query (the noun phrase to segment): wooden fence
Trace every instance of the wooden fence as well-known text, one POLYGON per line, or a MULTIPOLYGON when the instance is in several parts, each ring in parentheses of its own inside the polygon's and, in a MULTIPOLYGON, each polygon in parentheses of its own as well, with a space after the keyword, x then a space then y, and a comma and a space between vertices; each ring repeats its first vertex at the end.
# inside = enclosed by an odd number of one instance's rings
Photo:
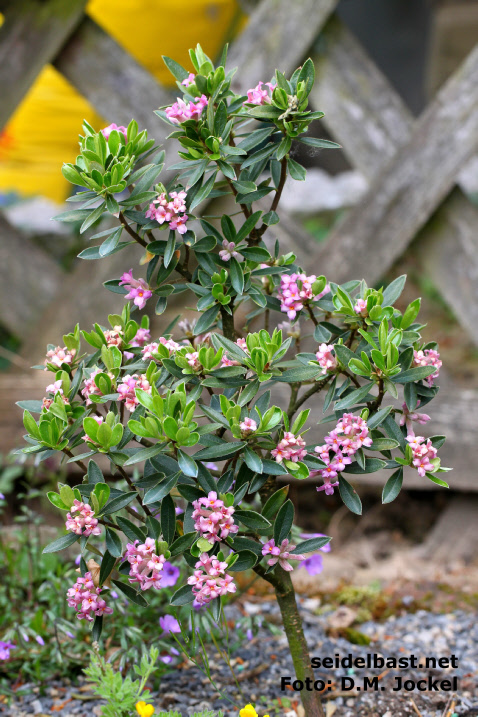
MULTIPOLYGON (((312 107, 325 111, 325 123, 352 163, 370 181, 370 192, 333 232, 326 244, 321 247, 287 215, 274 232, 289 250, 297 249, 308 270, 340 282, 363 275, 370 284, 380 279, 412 242, 430 278, 455 312, 466 333, 478 344, 478 212, 455 185, 459 172, 478 149, 478 46, 415 121, 395 91, 334 12, 338 0, 263 0, 255 7, 247 26, 230 50, 230 64, 242 66, 233 89, 239 93, 272 76, 276 66, 287 74, 309 54, 314 60, 318 77, 311 99, 312 107)), ((168 103, 174 97, 85 14, 85 0, 0 0, 0 10, 6 18, 0 32, 0 131, 46 63, 52 63, 106 120, 126 124, 134 115, 141 126, 152 127, 152 108, 168 103)), ((88 326, 96 317, 99 305, 103 314, 117 308, 117 297, 102 290, 101 281, 121 272, 128 262, 124 252, 101 262, 81 262, 67 275, 51 257, 19 234, 0 218, 0 296, 5 326, 25 338, 21 355, 33 363, 42 355, 46 342, 57 342, 60 335, 69 329, 73 317, 88 326)), ((478 391, 461 389, 448 380, 434 403, 434 433, 446 433, 449 439, 442 451, 444 463, 455 468, 451 478, 454 488, 476 491, 474 465, 478 464, 478 391)), ((13 447, 22 432, 10 415, 13 401, 28 397, 42 397, 44 379, 25 375, 17 382, 10 374, 0 380, 0 421, 4 421, 1 450, 13 447)), ((152 133, 160 143, 167 132, 156 124, 152 133)), ((413 476, 407 485, 425 486, 413 476)))

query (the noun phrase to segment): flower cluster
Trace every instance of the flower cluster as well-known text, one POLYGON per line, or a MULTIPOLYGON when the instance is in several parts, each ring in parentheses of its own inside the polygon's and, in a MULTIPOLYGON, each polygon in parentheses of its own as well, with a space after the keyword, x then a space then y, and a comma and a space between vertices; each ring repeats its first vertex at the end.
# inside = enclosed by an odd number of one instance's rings
POLYGON ((319 364, 324 370, 324 372, 333 371, 337 366, 337 360, 336 356, 332 353, 334 350, 334 346, 323 343, 319 345, 319 349, 316 353, 316 357, 319 364))
POLYGON ((139 402, 136 396, 135 391, 136 389, 140 389, 151 395, 151 387, 145 375, 132 374, 132 375, 124 376, 121 383, 118 385, 117 390, 119 394, 118 400, 120 401, 124 400, 126 408, 131 412, 134 411, 139 402))
POLYGON ((195 76, 193 73, 189 73, 188 77, 184 79, 180 84, 186 87, 190 87, 188 86, 195 83, 195 76))
POLYGON ((236 586, 231 575, 224 574, 227 567, 227 562, 221 562, 214 556, 210 557, 207 553, 202 553, 198 561, 195 565, 194 575, 188 578, 188 584, 192 586, 192 591, 198 604, 203 605, 208 603, 217 597, 236 592, 236 586))
POLYGON ((241 255, 236 251, 236 243, 225 239, 222 242, 223 249, 219 251, 219 257, 224 261, 228 261, 232 258, 237 258, 241 255))
POLYGON ((296 436, 290 432, 285 432, 283 437, 275 449, 271 450, 271 455, 275 458, 276 462, 280 463, 284 460, 288 460, 296 463, 304 458, 307 452, 305 449, 305 440, 300 436, 296 436))
POLYGON ((354 312, 362 317, 367 315, 367 303, 364 299, 358 298, 354 307, 354 312))
MULTIPOLYGON (((140 327, 137 332, 134 338, 130 342, 130 347, 143 347, 146 343, 150 341, 151 337, 150 333, 150 329, 140 327)), ((124 355, 127 360, 134 358, 134 353, 125 350, 124 355)))
POLYGON ((265 83, 261 81, 256 87, 251 89, 247 91, 247 102, 256 105, 262 105, 271 103, 271 94, 274 89, 275 85, 270 82, 265 83))
POLYGON ((189 120, 199 120, 204 109, 208 103, 207 97, 203 94, 200 98, 195 97, 196 103, 190 102, 189 105, 181 98, 177 98, 177 101, 170 107, 166 108, 165 113, 169 120, 174 124, 178 125, 189 120))
POLYGON ((430 387, 434 384, 434 380, 439 377, 439 370, 443 364, 440 358, 439 352, 433 349, 427 349, 423 350, 414 351, 413 367, 428 366, 436 367, 436 371, 426 379, 430 387))
POLYGON ((129 583, 139 583, 140 589, 144 591, 152 587, 159 589, 163 587, 162 578, 165 559, 164 555, 157 555, 155 552, 156 547, 155 542, 152 538, 146 538, 145 543, 140 545, 138 539, 132 544, 128 542, 124 558, 130 563, 129 583))
POLYGON ((55 349, 52 349, 47 352, 45 362, 45 371, 49 370, 47 366, 50 363, 60 368, 62 364, 66 364, 71 365, 74 359, 76 352, 75 348, 71 351, 64 347, 57 346, 55 349))
POLYGON ((158 342, 153 342, 147 345, 142 348, 142 356, 143 360, 153 359, 157 358, 155 355, 157 352, 160 344, 164 345, 170 353, 173 353, 179 349, 180 345, 172 339, 168 339, 164 337, 159 337, 158 342))
POLYGON ((187 230, 186 223, 188 219, 185 201, 187 194, 184 190, 179 192, 174 191, 169 194, 169 198, 165 193, 160 194, 150 205, 146 213, 146 217, 157 221, 159 224, 168 223, 170 230, 176 230, 181 234, 185 234, 187 230))
POLYGON ((101 616, 105 614, 112 614, 113 611, 111 607, 107 607, 104 599, 100 597, 101 592, 101 588, 95 587, 91 573, 87 572, 84 577, 79 577, 74 586, 68 589, 67 594, 67 602, 70 607, 74 607, 77 612, 77 619, 85 619, 90 622, 94 621, 94 616, 101 616))
MULTIPOLYGON (((46 392, 55 395, 60 394, 65 405, 69 405, 69 400, 67 396, 65 396, 62 387, 62 381, 63 380, 59 379, 46 387, 46 392)), ((42 407, 48 410, 52 403, 54 399, 50 397, 43 397, 42 407)))
POLYGON ((120 286, 124 286, 128 289, 128 293, 124 296, 126 300, 133 299, 133 303, 140 309, 144 308, 148 299, 152 298, 152 292, 144 279, 134 279, 132 268, 129 272, 125 272, 121 277, 119 284, 120 286))
POLYGON ((108 347, 113 346, 120 348, 123 342, 123 332, 120 326, 113 327, 115 328, 104 331, 104 336, 106 340, 108 347))
POLYGON ((94 517, 95 514, 91 506, 75 499, 72 506, 67 514, 66 529, 78 535, 86 536, 101 534, 101 528, 98 524, 98 519, 94 517), (78 515, 71 515, 75 513, 78 515))
POLYGON ((427 471, 432 471, 434 467, 431 461, 437 456, 437 450, 433 446, 430 439, 426 439, 421 436, 417 436, 413 435, 408 435, 406 439, 412 450, 413 459, 411 464, 417 469, 419 476, 424 477, 427 471))
POLYGON ((123 134, 126 140, 127 140, 127 128, 123 126, 119 126, 114 123, 112 123, 107 127, 102 129, 101 132, 107 141, 108 141, 110 135, 113 130, 115 130, 123 134))
POLYGON ((233 516, 235 511, 233 507, 226 507, 223 501, 217 497, 216 491, 210 491, 207 497, 204 496, 193 502, 194 510, 191 517, 195 520, 194 528, 207 540, 218 542, 237 532, 239 527, 234 524, 233 516))
MULTIPOLYGON (((407 429, 409 435, 413 435, 414 433, 412 425, 413 422, 416 422, 420 425, 425 425, 431 418, 428 414, 420 413, 416 411, 409 411, 409 410, 405 401, 402 405, 402 415, 400 419, 400 424, 401 426, 405 425, 407 429)), ((417 408, 421 405, 419 400, 417 403, 417 408)))
POLYGON ((330 289, 328 285, 318 295, 314 295, 313 290, 313 285, 316 280, 316 275, 307 276, 304 272, 300 274, 294 273, 290 275, 286 274, 281 274, 280 287, 278 297, 281 302, 281 311, 287 314, 289 320, 294 320, 299 312, 303 309, 305 304, 310 301, 317 300, 326 294, 330 289))
POLYGON ((81 391, 82 396, 86 399, 86 405, 91 405, 92 401, 89 397, 92 395, 97 395, 101 397, 102 393, 95 383, 95 377, 102 372, 100 368, 95 368, 92 372, 89 377, 84 380, 83 387, 81 391))
POLYGON ((320 459, 326 464, 326 468, 311 472, 312 476, 320 475, 324 480, 324 484, 316 489, 319 491, 324 490, 327 495, 333 494, 334 487, 338 486, 338 482, 332 483, 332 480, 352 462, 352 457, 361 447, 368 447, 372 444, 372 440, 369 436, 369 431, 366 421, 359 416, 355 416, 351 413, 345 413, 338 422, 335 429, 328 434, 325 439, 325 444, 315 448, 315 452, 319 454, 320 459))
POLYGON ((295 560, 304 561, 306 556, 299 554, 290 555, 296 546, 290 543, 288 539, 284 539, 279 546, 276 546, 274 539, 270 539, 262 548, 262 555, 267 556, 271 555, 271 558, 267 561, 268 565, 273 566, 277 563, 286 571, 292 572, 293 568, 287 560, 295 560))

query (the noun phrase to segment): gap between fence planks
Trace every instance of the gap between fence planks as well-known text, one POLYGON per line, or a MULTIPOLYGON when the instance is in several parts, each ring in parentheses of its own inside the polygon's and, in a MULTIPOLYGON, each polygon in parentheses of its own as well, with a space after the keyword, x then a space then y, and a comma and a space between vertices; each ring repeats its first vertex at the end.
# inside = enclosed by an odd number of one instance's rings
MULTIPOLYGON (((345 219, 331 235, 328 242, 315 253, 308 265, 340 282, 362 274, 371 284, 379 279, 405 249, 452 187, 461 168, 478 147, 478 47, 473 51, 415 124, 410 114, 387 81, 340 21, 335 17, 328 22, 321 39, 324 52, 313 56, 318 76, 311 98, 314 106, 327 112, 324 121, 357 167, 370 179, 375 179, 367 196, 345 219)), ((429 268, 436 284, 476 343, 477 337, 474 328, 478 319, 478 212, 459 190, 455 190, 416 239, 415 247, 429 268)))
POLYGON ((2 93, 0 108, 0 131, 4 127, 45 65, 53 59, 82 17, 87 0, 47 0, 0 0, 0 12, 6 17, 0 31, 0 86, 2 93))

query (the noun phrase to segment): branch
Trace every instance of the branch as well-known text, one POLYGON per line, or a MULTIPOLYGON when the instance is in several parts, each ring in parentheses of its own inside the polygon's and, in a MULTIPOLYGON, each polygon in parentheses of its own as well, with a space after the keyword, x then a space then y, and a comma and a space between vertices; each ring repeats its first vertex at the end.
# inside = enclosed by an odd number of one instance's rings
MULTIPOLYGON (((289 420, 290 420, 298 409, 310 398, 316 393, 320 392, 334 376, 334 374, 331 374, 326 377, 320 381, 316 382, 310 389, 294 402, 294 405, 289 404, 289 408, 287 413, 289 420)), ((291 398, 292 401, 292 395, 291 398)))
POLYGON ((307 304, 306 308, 309 315, 315 326, 317 326, 320 324, 315 316, 311 306, 307 304))
MULTIPOLYGON (((116 466, 118 470, 128 485, 133 491, 137 492, 137 500, 139 504, 148 516, 152 516, 151 512, 147 506, 143 505, 141 498, 129 475, 127 473, 122 466, 116 466)), ((137 517, 141 517, 133 510, 131 508, 128 510, 129 506, 126 506, 126 510, 131 513, 137 517)))
POLYGON ((135 241, 145 248, 147 247, 146 241, 134 230, 132 228, 128 223, 122 212, 120 212, 118 217, 120 222, 125 229, 135 241))
POLYGON ((384 381, 380 377, 378 384, 378 395, 376 399, 368 404, 369 411, 374 413, 378 410, 382 402, 385 395, 384 385, 384 381))

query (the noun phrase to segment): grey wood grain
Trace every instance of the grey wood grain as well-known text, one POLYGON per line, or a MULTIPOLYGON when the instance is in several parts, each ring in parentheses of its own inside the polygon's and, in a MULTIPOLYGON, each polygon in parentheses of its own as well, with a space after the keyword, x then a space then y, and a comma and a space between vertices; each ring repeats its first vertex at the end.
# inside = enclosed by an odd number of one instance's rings
POLYGON ((0 130, 3 128, 45 65, 53 59, 82 17, 86 0, 20 0, 7 2, 3 0, 0 4, 0 10, 6 18, 0 29, 0 95, 2 99, 0 106, 0 130))
POLYGON ((59 265, 47 253, 23 236, 0 214, 0 304, 3 308, 1 322, 10 332, 19 337, 24 337, 38 320, 46 307, 63 285, 64 273, 59 265))
POLYGON ((435 283, 475 342, 478 338, 474 329, 478 320, 478 257, 477 244, 478 212, 458 189, 453 192, 429 223, 424 224, 452 187, 459 171, 478 145, 478 90, 476 82, 478 67, 476 51, 436 98, 415 126, 411 115, 395 91, 342 23, 335 16, 327 24, 321 37, 320 51, 313 54, 318 78, 311 97, 316 108, 325 111, 325 122, 355 166, 374 182, 366 199, 352 211, 332 235, 329 242, 318 250, 309 261, 310 267, 327 273, 334 280, 343 281, 363 274, 370 283, 380 279, 423 226, 413 247, 423 258, 435 283))

